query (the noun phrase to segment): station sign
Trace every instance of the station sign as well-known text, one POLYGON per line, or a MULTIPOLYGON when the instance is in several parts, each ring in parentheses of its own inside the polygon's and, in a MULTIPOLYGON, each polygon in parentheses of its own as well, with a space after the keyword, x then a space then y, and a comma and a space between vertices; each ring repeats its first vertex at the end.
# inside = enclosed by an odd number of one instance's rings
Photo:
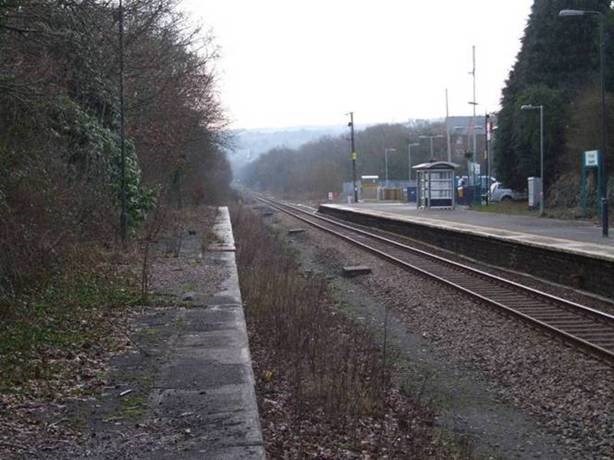
POLYGON ((598 167, 599 165, 599 156, 600 152, 598 150, 595 150, 591 151, 585 151, 584 154, 584 166, 587 167, 598 167))

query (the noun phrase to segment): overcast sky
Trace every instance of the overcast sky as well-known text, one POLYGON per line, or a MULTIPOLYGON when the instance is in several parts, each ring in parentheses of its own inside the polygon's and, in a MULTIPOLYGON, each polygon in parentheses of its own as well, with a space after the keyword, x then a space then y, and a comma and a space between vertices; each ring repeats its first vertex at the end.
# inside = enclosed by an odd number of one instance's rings
POLYGON ((212 29, 221 50, 221 58, 217 65, 221 98, 235 129, 341 124, 345 123, 345 112, 354 111, 357 123, 401 122, 411 118, 433 118, 445 116, 445 88, 449 89, 451 115, 471 114, 472 82, 469 72, 472 66, 472 45, 476 45, 478 113, 499 108, 501 90, 518 53, 521 39, 533 0, 192 0, 183 0, 183 6, 195 22, 212 29))

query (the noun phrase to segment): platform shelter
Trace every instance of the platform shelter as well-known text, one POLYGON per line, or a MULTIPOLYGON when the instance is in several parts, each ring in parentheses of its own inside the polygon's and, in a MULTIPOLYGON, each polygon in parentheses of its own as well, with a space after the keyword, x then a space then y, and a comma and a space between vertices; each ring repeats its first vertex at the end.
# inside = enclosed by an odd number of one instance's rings
POLYGON ((417 185, 417 200, 418 208, 423 209, 454 209, 455 205, 455 176, 454 172, 458 165, 454 163, 442 161, 436 161, 415 165, 412 169, 416 170, 418 182, 417 185))

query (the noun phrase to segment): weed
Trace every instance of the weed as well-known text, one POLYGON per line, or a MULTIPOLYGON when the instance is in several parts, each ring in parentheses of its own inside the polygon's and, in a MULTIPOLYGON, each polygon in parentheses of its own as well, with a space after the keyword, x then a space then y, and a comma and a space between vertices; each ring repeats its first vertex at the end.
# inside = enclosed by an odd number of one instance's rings
POLYGON ((121 407, 118 412, 118 417, 134 421, 141 419, 148 409, 148 402, 147 398, 140 394, 131 394, 121 399, 121 407))
POLYGON ((123 279, 113 276, 105 276, 87 273, 56 279, 40 292, 34 292, 15 298, 5 298, 0 301, 0 370, 0 388, 7 391, 16 391, 30 380, 48 381, 61 370, 61 359, 71 359, 82 351, 105 342, 116 309, 133 303, 136 298, 134 291, 123 279))
POLYGON ((364 327, 351 323, 347 316, 336 313, 324 278, 313 275, 305 278, 290 253, 277 236, 271 234, 263 227, 255 214, 244 208, 233 209, 233 224, 237 238, 239 267, 242 292, 246 303, 247 320, 258 336, 275 355, 276 373, 284 373, 291 383, 297 414, 301 414, 311 406, 319 407, 332 417, 342 417, 350 415, 375 415, 382 411, 388 387, 387 374, 380 349, 374 346, 374 338, 364 327))

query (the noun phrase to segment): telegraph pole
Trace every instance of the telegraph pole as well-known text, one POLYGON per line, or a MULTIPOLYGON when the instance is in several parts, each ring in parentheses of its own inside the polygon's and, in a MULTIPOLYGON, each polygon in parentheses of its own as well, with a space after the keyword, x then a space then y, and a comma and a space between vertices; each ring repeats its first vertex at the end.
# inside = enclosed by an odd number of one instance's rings
POLYGON ((121 189, 120 194, 121 203, 120 224, 120 236, 123 243, 127 241, 127 208, 126 185, 126 169, 125 146, 125 126, 124 93, 124 20, 123 1, 119 0, 119 78, 120 100, 120 154, 121 158, 120 167, 120 185, 121 189))
POLYGON ((449 122, 449 101, 448 90, 447 87, 445 92, 446 104, 446 123, 445 121, 446 128, 447 150, 447 161, 450 162, 452 161, 451 150, 451 142, 449 122))
POLYGON ((489 202, 490 196, 490 179, 491 175, 490 170, 491 167, 490 150, 491 130, 490 115, 487 111, 485 117, 485 141, 486 163, 486 172, 487 176, 486 183, 487 188, 486 193, 486 204, 490 203, 489 202))
POLYGON ((473 79, 473 97, 471 105, 473 106, 473 122, 472 120, 473 128, 473 158, 474 164, 476 159, 475 157, 477 148, 476 118, 476 108, 477 104, 476 97, 476 52, 475 54, 476 49, 475 44, 472 49, 473 65, 471 74, 473 79))
POLYGON ((351 144, 352 166, 353 182, 354 202, 358 204, 358 190, 356 182, 356 162, 357 156, 355 148, 354 123, 354 116, 353 112, 350 112, 350 121, 348 125, 351 131, 351 144))
POLYGON ((473 80, 473 99, 469 104, 473 106, 472 127, 472 138, 473 142, 472 153, 473 170, 472 175, 472 182, 475 186, 475 171, 476 157, 477 143, 476 120, 476 108, 478 104, 476 100, 476 48, 473 44, 472 51, 473 66, 471 73, 473 80))

